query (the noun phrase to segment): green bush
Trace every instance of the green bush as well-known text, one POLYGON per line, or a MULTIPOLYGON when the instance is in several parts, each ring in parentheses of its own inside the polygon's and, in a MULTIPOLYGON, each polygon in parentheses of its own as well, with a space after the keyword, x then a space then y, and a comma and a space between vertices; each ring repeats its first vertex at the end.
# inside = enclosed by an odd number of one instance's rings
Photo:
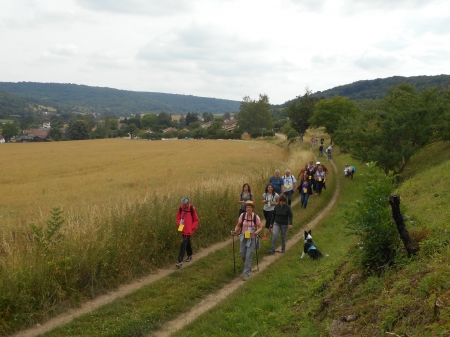
POLYGON ((376 163, 372 162, 367 164, 369 169, 367 174, 368 180, 362 200, 356 200, 355 204, 350 211, 346 213, 347 223, 347 227, 350 234, 358 236, 359 240, 361 262, 362 266, 366 272, 379 274, 383 271, 384 267, 392 264, 394 260, 399 244, 399 237, 395 224, 391 224, 391 212, 389 206, 388 198, 394 189, 393 181, 395 177, 392 175, 385 175, 376 167, 376 163))

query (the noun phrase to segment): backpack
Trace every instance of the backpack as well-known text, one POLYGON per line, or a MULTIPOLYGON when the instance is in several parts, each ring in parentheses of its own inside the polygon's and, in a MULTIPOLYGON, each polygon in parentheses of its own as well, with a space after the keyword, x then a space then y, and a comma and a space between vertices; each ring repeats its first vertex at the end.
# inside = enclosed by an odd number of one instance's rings
MULTIPOLYGON (((189 212, 191 213, 192 218, 192 222, 196 221, 194 219, 194 207, 190 204, 189 212)), ((181 206, 179 207, 179 211, 180 217, 183 210, 181 206)), ((186 210, 185 212, 187 212, 186 210)))
MULTIPOLYGON (((255 224, 255 228, 256 226, 256 215, 257 214, 253 213, 253 218, 249 220, 247 219, 245 220, 250 221, 255 224)), ((246 213, 242 213, 241 217, 240 215, 241 221, 240 220, 241 224, 241 229, 243 225, 244 215, 246 215, 246 213)), ((252 226, 253 228, 253 225, 252 226)))

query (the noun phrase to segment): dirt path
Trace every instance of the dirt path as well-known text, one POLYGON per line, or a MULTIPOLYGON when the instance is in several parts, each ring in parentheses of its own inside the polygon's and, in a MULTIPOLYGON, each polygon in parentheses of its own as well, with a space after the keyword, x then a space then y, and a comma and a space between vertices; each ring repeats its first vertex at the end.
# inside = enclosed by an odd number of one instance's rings
MULTIPOLYGON (((129 284, 121 286, 116 290, 104 295, 98 297, 91 301, 84 303, 81 307, 69 310, 69 311, 53 318, 43 324, 38 324, 30 329, 19 331, 9 337, 34 337, 47 332, 57 327, 67 324, 77 317, 110 303, 118 298, 125 296, 168 275, 177 271, 173 266, 169 266, 129 284)), ((165 324, 162 329, 151 336, 170 336, 170 334, 181 329, 186 325, 190 323, 202 313, 208 311, 244 283, 239 277, 227 285, 216 293, 209 295, 196 306, 187 313, 183 314, 183 318, 178 318, 165 324)), ((312 229, 330 210, 336 202, 339 192, 339 184, 336 179, 336 189, 330 202, 327 206, 316 218, 306 225, 306 228, 312 229)), ((231 245, 231 237, 229 239, 202 250, 195 254, 191 264, 215 251, 231 245)), ((276 254, 269 256, 265 256, 263 261, 258 265, 261 272, 265 268, 279 258, 283 254, 276 254)), ((303 233, 299 232, 287 242, 287 250, 303 238, 303 233)), ((334 163, 331 161, 336 175, 337 169, 334 163)), ((299 201, 297 200, 293 205, 299 201)))
MULTIPOLYGON (((154 333, 149 335, 153 337, 164 337, 169 336, 173 333, 180 330, 193 321, 201 314, 211 309, 233 292, 241 286, 245 284, 239 275, 239 277, 214 294, 209 295, 187 313, 184 313, 182 317, 178 317, 171 321, 165 323, 161 329, 154 333)), ((339 181, 336 178, 336 188, 333 196, 330 202, 323 211, 319 213, 317 217, 307 224, 304 229, 313 229, 322 218, 328 214, 336 202, 340 191, 339 181)), ((259 271, 262 271, 284 254, 275 254, 273 255, 264 256, 264 260, 259 265, 259 271)), ((303 239, 303 232, 300 231, 286 242, 286 248, 288 249, 303 239)), ((337 174, 337 168, 333 161, 331 161, 335 174, 337 174)), ((298 198, 295 202, 298 203, 298 198)))

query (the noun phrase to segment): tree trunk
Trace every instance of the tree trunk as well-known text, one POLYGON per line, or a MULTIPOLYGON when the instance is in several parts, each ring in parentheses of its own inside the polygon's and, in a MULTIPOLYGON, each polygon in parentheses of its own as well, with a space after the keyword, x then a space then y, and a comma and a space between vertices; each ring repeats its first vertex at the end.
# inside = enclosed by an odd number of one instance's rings
POLYGON ((402 240, 407 251, 409 256, 413 255, 419 251, 419 245, 413 240, 412 240, 406 227, 404 223, 403 217, 400 212, 400 196, 392 193, 389 197, 389 203, 392 209, 392 216, 396 224, 400 237, 402 240))

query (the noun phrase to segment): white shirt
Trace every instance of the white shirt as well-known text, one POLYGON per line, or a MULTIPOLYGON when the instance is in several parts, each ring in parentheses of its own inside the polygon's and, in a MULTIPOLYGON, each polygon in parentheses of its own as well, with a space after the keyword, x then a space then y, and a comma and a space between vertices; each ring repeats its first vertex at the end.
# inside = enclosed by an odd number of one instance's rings
POLYGON ((291 174, 288 176, 286 175, 282 177, 284 180, 284 191, 288 191, 293 190, 294 186, 294 185, 296 182, 296 181, 295 177, 291 174))

